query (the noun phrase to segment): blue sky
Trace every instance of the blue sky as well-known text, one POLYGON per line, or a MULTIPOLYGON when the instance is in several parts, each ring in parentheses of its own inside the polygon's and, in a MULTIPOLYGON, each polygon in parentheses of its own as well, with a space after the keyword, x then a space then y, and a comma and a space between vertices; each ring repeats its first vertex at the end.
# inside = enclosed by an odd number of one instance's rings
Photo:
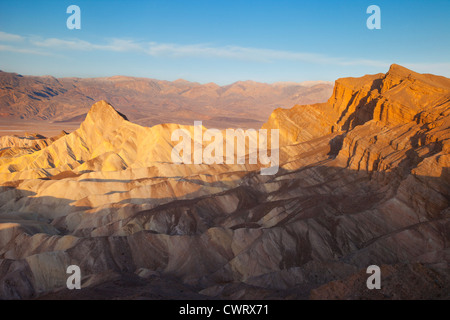
POLYGON ((419 72, 440 74, 450 78, 450 0, 416 1, 343 0, 317 1, 284 0, 278 1, 254 0, 173 0, 85 1, 79 0, 29 1, 0 1, 0 70, 30 75, 93 77, 124 75, 170 80, 181 78, 192 81, 227 84, 240 80, 252 80, 264 82, 320 80, 332 81, 340 77, 386 72, 390 64, 397 63, 419 72), (67 7, 74 4, 81 8, 81 30, 70 30, 66 27, 67 7), (381 8, 381 30, 370 30, 366 27, 367 7, 374 4, 381 8))

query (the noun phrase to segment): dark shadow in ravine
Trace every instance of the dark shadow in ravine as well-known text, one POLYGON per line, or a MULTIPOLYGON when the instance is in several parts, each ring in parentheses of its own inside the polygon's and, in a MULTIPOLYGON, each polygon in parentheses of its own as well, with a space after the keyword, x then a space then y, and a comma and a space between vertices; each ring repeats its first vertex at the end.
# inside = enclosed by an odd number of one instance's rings
MULTIPOLYGON (((444 167, 440 177, 415 176, 409 173, 419 160, 412 154, 411 161, 405 162, 392 172, 360 171, 321 165, 289 171, 281 168, 275 177, 262 177, 255 171, 234 182, 234 187, 212 194, 199 194, 197 190, 179 197, 121 199, 104 207, 94 207, 88 204, 75 206, 74 201, 48 196, 38 198, 34 192, 22 189, 20 182, 0 187, 0 298, 6 298, 118 298, 207 298, 199 292, 216 284, 225 288, 212 297, 221 298, 233 297, 233 292, 245 289, 249 297, 265 298, 308 298, 312 290, 336 280, 344 281, 370 264, 395 266, 399 264, 420 263, 439 275, 438 281, 446 277, 441 267, 446 262, 444 252, 449 249, 450 169, 444 167), (41 257, 40 268, 48 264, 49 273, 61 263, 79 265, 83 271, 83 283, 91 286, 72 295, 63 285, 46 290, 39 286, 39 272, 34 261, 41 257)), ((123 193, 123 185, 133 181, 84 179, 79 182, 101 182, 111 186, 107 193, 123 193), (120 183, 119 191, 113 188, 120 183)), ((201 188, 225 185, 193 179, 193 183, 201 188)), ((58 270, 58 279, 66 277, 65 270, 58 270)), ((413 281, 406 280, 404 286, 412 285, 413 281)), ((428 296, 436 297, 438 289, 428 296)), ((447 283, 442 290, 449 290, 447 283)))

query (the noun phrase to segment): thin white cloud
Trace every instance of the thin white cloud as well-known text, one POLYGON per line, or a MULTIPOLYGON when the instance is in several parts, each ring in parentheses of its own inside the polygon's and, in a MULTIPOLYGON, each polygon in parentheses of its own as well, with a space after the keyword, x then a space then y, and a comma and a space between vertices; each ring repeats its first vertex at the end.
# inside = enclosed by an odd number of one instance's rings
POLYGON ((8 33, 0 31, 0 41, 9 42, 20 42, 25 40, 25 38, 19 35, 13 34, 8 33))
MULTIPOLYGON (((296 61, 315 64, 342 66, 361 66, 387 69, 391 63, 383 61, 366 59, 349 59, 334 57, 322 54, 249 47, 233 46, 216 46, 209 44, 179 44, 135 41, 128 39, 110 39, 101 44, 78 39, 69 39, 25 37, 0 31, 0 42, 16 41, 15 46, 0 43, 0 51, 45 55, 55 55, 55 51, 98 51, 121 52, 131 52, 145 54, 154 57, 167 57, 178 58, 182 57, 238 60, 267 63, 279 61, 296 61)), ((405 67, 408 67, 419 72, 427 72, 441 74, 450 74, 450 63, 404 63, 405 67)))
POLYGON ((32 45, 39 47, 49 48, 63 50, 81 50, 83 51, 88 50, 92 50, 96 49, 94 45, 89 42, 77 39, 73 40, 66 40, 54 38, 50 38, 43 40, 32 40, 30 41, 32 45))
POLYGON ((192 44, 182 45, 170 43, 142 42, 120 39, 113 39, 105 44, 94 44, 80 39, 67 40, 52 38, 41 40, 32 40, 31 43, 36 46, 50 48, 60 50, 74 50, 87 51, 98 50, 118 52, 138 52, 150 55, 156 57, 172 57, 176 58, 183 57, 206 58, 212 58, 263 62, 268 63, 283 60, 308 62, 309 63, 342 65, 346 66, 355 65, 362 65, 386 68, 390 64, 385 62, 372 60, 348 60, 331 57, 321 54, 276 50, 260 48, 233 46, 227 46, 217 47, 206 44, 192 44))
POLYGON ((44 52, 32 49, 25 48, 21 48, 9 45, 4 45, 0 44, 0 53, 1 51, 8 52, 20 53, 27 54, 31 54, 35 55, 48 56, 53 55, 50 53, 44 52))
POLYGON ((402 65, 405 67, 417 72, 422 73, 429 73, 437 75, 444 75, 449 76, 450 74, 450 63, 403 63, 402 65))
POLYGON ((34 39, 30 41, 33 46, 49 48, 60 50, 71 50, 90 51, 94 50, 115 51, 119 52, 140 51, 144 51, 139 44, 130 40, 118 39, 112 39, 109 43, 101 45, 91 43, 87 41, 77 39, 67 40, 60 39, 54 38, 47 38, 49 39, 39 40, 34 39))
POLYGON ((234 46, 214 47, 200 44, 194 45, 158 44, 153 42, 145 52, 151 56, 196 57, 213 58, 232 59, 263 62, 268 63, 281 60, 296 61, 319 64, 328 64, 348 66, 355 65, 360 65, 387 68, 390 64, 382 61, 357 59, 358 60, 348 60, 340 58, 330 57, 326 55, 313 53, 297 52, 259 48, 234 46))

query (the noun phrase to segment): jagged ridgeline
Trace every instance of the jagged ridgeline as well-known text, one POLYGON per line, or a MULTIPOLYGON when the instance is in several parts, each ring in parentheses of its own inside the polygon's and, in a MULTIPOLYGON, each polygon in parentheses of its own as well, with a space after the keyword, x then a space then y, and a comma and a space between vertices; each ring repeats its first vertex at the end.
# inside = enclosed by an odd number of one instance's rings
POLYGON ((434 75, 420 74, 393 64, 387 73, 337 80, 329 102, 275 110, 263 128, 280 130, 280 170, 273 176, 259 175, 260 165, 241 164, 176 165, 171 162, 171 131, 181 128, 192 131, 194 127, 171 124, 143 127, 128 121, 105 101, 95 102, 78 130, 52 138, 38 136, 0 138, 0 298, 86 298, 90 297, 115 298, 198 298, 207 297, 241 299, 264 298, 450 298, 450 208, 449 140, 450 136, 450 79, 434 75), (66 267, 73 264, 81 267, 83 289, 75 292, 66 290, 66 267), (371 264, 380 265, 383 278, 381 290, 366 290, 366 268, 371 264))

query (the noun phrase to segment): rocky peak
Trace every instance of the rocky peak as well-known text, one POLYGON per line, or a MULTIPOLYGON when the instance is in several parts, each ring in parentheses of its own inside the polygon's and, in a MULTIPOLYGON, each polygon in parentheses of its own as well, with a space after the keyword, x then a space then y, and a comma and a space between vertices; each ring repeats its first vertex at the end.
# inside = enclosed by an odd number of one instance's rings
POLYGON ((98 139, 102 140, 112 132, 123 125, 124 121, 128 121, 127 117, 119 112, 105 100, 101 100, 93 104, 81 126, 80 125, 81 132, 86 139, 98 139))
POLYGON ((389 69, 389 70, 386 75, 396 75, 406 78, 411 75, 419 75, 419 74, 407 68, 397 64, 392 64, 389 69))
POLYGON ((128 120, 127 117, 115 109, 111 104, 104 100, 100 100, 102 101, 99 101, 93 105, 87 115, 93 118, 97 121, 110 120, 128 120))
POLYGON ((388 91, 392 88, 399 84, 408 79, 412 79, 412 78, 416 79, 421 78, 419 74, 399 65, 396 64, 392 64, 388 72, 386 74, 383 80, 381 93, 384 93, 388 91))

